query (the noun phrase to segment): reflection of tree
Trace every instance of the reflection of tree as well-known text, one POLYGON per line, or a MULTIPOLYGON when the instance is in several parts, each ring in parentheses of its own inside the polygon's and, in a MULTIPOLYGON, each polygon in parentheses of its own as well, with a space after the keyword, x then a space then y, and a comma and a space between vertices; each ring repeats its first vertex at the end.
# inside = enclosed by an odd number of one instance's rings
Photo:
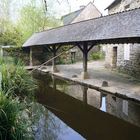
POLYGON ((34 139, 37 140, 55 140, 60 138, 58 138, 61 132, 62 135, 64 129, 66 128, 63 128, 67 126, 62 125, 60 120, 56 117, 49 111, 43 106, 37 103, 33 103, 32 106, 32 121, 33 125, 34 139))

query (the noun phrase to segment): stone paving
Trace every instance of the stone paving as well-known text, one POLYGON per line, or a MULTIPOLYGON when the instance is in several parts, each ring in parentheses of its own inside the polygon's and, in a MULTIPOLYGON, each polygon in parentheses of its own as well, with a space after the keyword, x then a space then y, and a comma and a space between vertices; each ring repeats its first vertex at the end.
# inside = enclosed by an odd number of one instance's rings
MULTIPOLYGON (((88 63, 88 70, 90 77, 90 79, 84 79, 86 80, 81 79, 82 66, 82 62, 74 63, 76 64, 63 65, 59 65, 56 67, 60 70, 59 71, 58 73, 51 73, 57 76, 74 81, 85 84, 86 86, 86 84, 90 87, 107 92, 111 93, 112 94, 116 94, 123 95, 123 97, 128 97, 128 98, 140 101, 140 80, 138 79, 136 79, 127 75, 119 73, 115 71, 107 70, 109 69, 104 68, 104 62, 102 61, 91 61, 89 62, 88 63), (102 87, 102 83, 103 81, 107 81, 109 85, 109 87, 102 87)), ((43 69, 42 71, 46 72, 51 71, 51 66, 47 66, 47 69, 43 69)))

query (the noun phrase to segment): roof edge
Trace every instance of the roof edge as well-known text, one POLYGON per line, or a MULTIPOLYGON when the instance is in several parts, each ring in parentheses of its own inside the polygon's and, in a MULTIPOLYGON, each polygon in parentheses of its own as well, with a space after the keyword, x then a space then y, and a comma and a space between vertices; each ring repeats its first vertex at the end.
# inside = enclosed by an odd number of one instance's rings
POLYGON ((122 1, 120 0, 114 0, 109 6, 104 9, 105 10, 110 9, 110 8, 115 6, 116 5, 120 2, 122 1))

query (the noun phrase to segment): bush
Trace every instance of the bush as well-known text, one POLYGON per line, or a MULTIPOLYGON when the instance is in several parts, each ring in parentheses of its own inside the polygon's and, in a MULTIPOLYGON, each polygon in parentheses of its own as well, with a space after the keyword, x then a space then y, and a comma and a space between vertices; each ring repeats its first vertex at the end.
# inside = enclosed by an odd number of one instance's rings
POLYGON ((93 52, 91 55, 91 59, 94 60, 99 60, 104 58, 104 57, 103 53, 99 52, 95 52, 97 53, 93 52))

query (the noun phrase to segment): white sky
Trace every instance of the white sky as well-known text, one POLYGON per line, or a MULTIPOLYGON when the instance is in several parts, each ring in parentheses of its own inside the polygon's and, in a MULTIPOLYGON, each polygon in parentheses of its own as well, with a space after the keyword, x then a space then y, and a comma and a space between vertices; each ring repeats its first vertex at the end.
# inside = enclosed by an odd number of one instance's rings
MULTIPOLYGON (((49 9, 50 13, 53 13, 56 17, 61 18, 61 16, 65 15, 73 11, 79 10, 80 6, 84 5, 86 6, 89 2, 93 2, 93 0, 68 0, 70 4, 70 7, 69 6, 67 3, 67 0, 58 0, 60 3, 59 5, 57 1, 57 0, 47 0, 48 6, 49 6, 48 11, 49 9), (70 8, 71 7, 71 10, 70 8)), ((14 20, 12 21, 16 21, 16 20, 19 16, 19 9, 23 6, 29 2, 31 2, 31 0, 19 0, 18 3, 14 4, 14 1, 18 1, 16 0, 12 0, 13 4, 13 6, 11 10, 12 10, 12 17, 10 17, 14 20)), ((94 3, 96 7, 100 10, 103 15, 106 15, 107 13, 107 11, 104 11, 105 8, 115 0, 94 0, 94 3)), ((37 0, 39 4, 42 0, 37 0)))
MULTIPOLYGON (((55 9, 55 13, 57 16, 61 16, 73 11, 78 10, 81 5, 86 5, 90 2, 93 2, 93 0, 69 0, 70 6, 71 4, 71 8, 72 9, 68 8, 68 6, 66 2, 68 0, 59 0, 61 4, 59 5, 57 2, 53 9, 55 9)), ((108 6, 108 5, 112 3, 112 1, 115 1, 113 0, 94 0, 94 3, 96 7, 100 10, 103 15, 106 15, 107 13, 108 12, 103 10, 108 6)))

